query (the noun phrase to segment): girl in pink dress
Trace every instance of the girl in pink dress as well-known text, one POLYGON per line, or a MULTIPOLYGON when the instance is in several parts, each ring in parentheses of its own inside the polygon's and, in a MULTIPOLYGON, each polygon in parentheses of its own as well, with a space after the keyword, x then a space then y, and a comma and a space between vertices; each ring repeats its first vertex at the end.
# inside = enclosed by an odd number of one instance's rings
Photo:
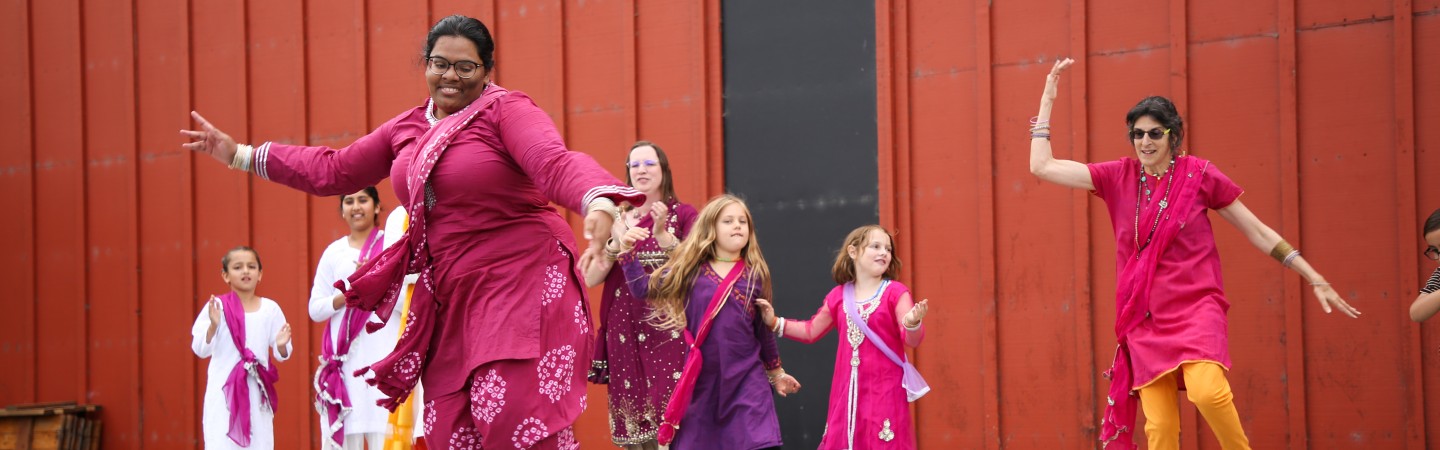
POLYGON ((831 273, 838 285, 828 294, 816 314, 808 322, 775 317, 771 304, 762 299, 755 301, 765 321, 775 334, 806 343, 813 343, 826 334, 840 318, 842 336, 837 351, 835 370, 828 410, 826 431, 820 449, 916 448, 907 402, 916 400, 930 389, 905 358, 904 347, 917 347, 925 334, 921 322, 927 312, 927 299, 915 304, 907 287, 894 280, 902 264, 893 255, 893 237, 879 225, 867 225, 850 232, 837 256, 831 273))

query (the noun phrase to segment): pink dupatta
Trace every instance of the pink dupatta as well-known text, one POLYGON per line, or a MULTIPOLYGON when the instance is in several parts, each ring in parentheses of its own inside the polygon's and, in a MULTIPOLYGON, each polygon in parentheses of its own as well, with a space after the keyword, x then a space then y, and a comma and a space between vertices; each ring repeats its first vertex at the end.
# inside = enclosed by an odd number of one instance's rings
POLYGON ((1186 224, 1188 211, 1192 211, 1196 203, 1202 200, 1199 195, 1209 162, 1195 157, 1184 156, 1176 159, 1174 170, 1171 174, 1175 193, 1172 199, 1162 199, 1158 205, 1147 207, 1139 220, 1139 224, 1153 223, 1157 214, 1164 214, 1148 246, 1138 248, 1134 258, 1127 258, 1122 271, 1118 274, 1116 298, 1117 318, 1115 326, 1117 348, 1112 367, 1103 374, 1111 382, 1101 429, 1102 448, 1107 449, 1116 444, 1121 449, 1135 449, 1132 426, 1135 422, 1138 409, 1138 400, 1132 390, 1134 382, 1128 345, 1128 334, 1148 317, 1152 283, 1159 260, 1186 224))
POLYGON ((745 259, 739 259, 722 281, 707 307, 707 313, 698 330, 698 335, 692 335, 687 327, 683 334, 688 348, 680 378, 662 415, 662 421, 657 432, 657 440, 660 445, 668 445, 673 442, 686 410, 691 402, 695 383, 703 363, 700 346, 706 339, 714 321, 740 274, 745 270, 745 259))
POLYGON ((233 291, 218 297, 222 306, 223 318, 230 332, 232 342, 239 351, 241 357, 226 380, 223 390, 230 416, 227 436, 240 447, 248 447, 251 442, 251 421, 249 392, 250 388, 249 379, 254 379, 260 388, 260 399, 262 407, 273 412, 278 405, 274 384, 278 379, 278 368, 274 365, 262 365, 256 355, 246 347, 245 313, 240 298, 233 291))
POLYGON ((463 109, 444 118, 419 139, 420 151, 407 169, 405 182, 409 189, 409 199, 403 199, 408 212, 410 227, 393 245, 383 250, 379 256, 367 261, 349 278, 338 281, 335 286, 344 292, 348 307, 375 312, 380 322, 366 323, 367 332, 373 332, 384 326, 396 306, 403 290, 405 274, 419 273, 419 281, 415 285, 406 326, 391 354, 371 366, 357 370, 354 376, 361 376, 367 372, 374 373, 367 381, 389 397, 376 402, 393 412, 417 385, 436 325, 437 306, 433 294, 429 254, 425 237, 427 204, 425 199, 426 183, 437 162, 454 138, 492 104, 509 92, 490 83, 481 97, 463 109))
MULTIPOLYGON (((315 405, 324 425, 322 435, 330 435, 326 448, 341 448, 344 444, 344 421, 352 409, 349 393, 344 383, 343 364, 347 360, 352 343, 359 335, 370 315, 347 308, 343 314, 339 332, 339 343, 333 342, 332 334, 327 330, 323 335, 322 352, 319 358, 321 366, 316 372, 313 384, 316 392, 315 405)), ((360 259, 362 263, 376 256, 383 247, 383 231, 377 226, 372 231, 361 248, 360 259)))

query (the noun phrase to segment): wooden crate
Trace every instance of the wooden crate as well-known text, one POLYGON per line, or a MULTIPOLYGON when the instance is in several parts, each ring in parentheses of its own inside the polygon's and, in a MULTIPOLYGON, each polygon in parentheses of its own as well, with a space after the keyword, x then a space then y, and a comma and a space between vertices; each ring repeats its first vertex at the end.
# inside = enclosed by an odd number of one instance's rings
POLYGON ((50 403, 44 404, 10 406, 0 410, 0 450, 94 450, 99 448, 100 422, 92 417, 100 408, 95 405, 81 405, 73 403, 50 403))

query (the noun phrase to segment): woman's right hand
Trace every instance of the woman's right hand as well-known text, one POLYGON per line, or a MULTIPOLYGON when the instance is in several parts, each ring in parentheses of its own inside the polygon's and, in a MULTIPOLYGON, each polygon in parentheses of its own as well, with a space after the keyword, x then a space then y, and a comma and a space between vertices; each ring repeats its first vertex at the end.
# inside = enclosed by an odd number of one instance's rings
POLYGON ((197 112, 191 111, 192 118, 201 125, 201 130, 180 130, 181 134, 193 141, 181 145, 185 148, 194 151, 207 154, 224 164, 229 165, 233 161, 237 146, 235 140, 214 126, 197 112))
POLYGON ((638 241, 648 238, 650 235, 650 231, 644 228, 637 227, 628 229, 622 237, 620 241, 621 247, 621 252, 624 253, 631 251, 635 246, 638 241))
POLYGON ((1043 99, 1053 101, 1057 96, 1057 87, 1060 74, 1068 67, 1074 63, 1074 60, 1070 58, 1065 58, 1056 61, 1046 79, 1046 84, 1043 95, 1043 99))
POLYGON ((757 310, 761 315, 762 320, 768 329, 774 329, 776 318, 773 307, 767 299, 756 299, 754 303, 757 310))

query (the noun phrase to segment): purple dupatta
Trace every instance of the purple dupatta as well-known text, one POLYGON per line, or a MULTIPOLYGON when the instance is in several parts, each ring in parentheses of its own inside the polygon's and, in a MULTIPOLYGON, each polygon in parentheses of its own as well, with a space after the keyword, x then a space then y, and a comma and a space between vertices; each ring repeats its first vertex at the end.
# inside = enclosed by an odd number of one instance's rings
MULTIPOLYGON (((869 328, 867 323, 860 317, 858 310, 854 282, 847 282, 843 290, 844 310, 851 324, 859 329, 873 345, 879 349, 889 360, 901 367, 903 372, 902 385, 907 394, 907 401, 913 402, 920 398, 930 391, 928 384, 913 365, 896 354, 869 328)), ((885 280, 881 288, 881 296, 883 299, 883 291, 889 287, 889 280, 885 280)))

